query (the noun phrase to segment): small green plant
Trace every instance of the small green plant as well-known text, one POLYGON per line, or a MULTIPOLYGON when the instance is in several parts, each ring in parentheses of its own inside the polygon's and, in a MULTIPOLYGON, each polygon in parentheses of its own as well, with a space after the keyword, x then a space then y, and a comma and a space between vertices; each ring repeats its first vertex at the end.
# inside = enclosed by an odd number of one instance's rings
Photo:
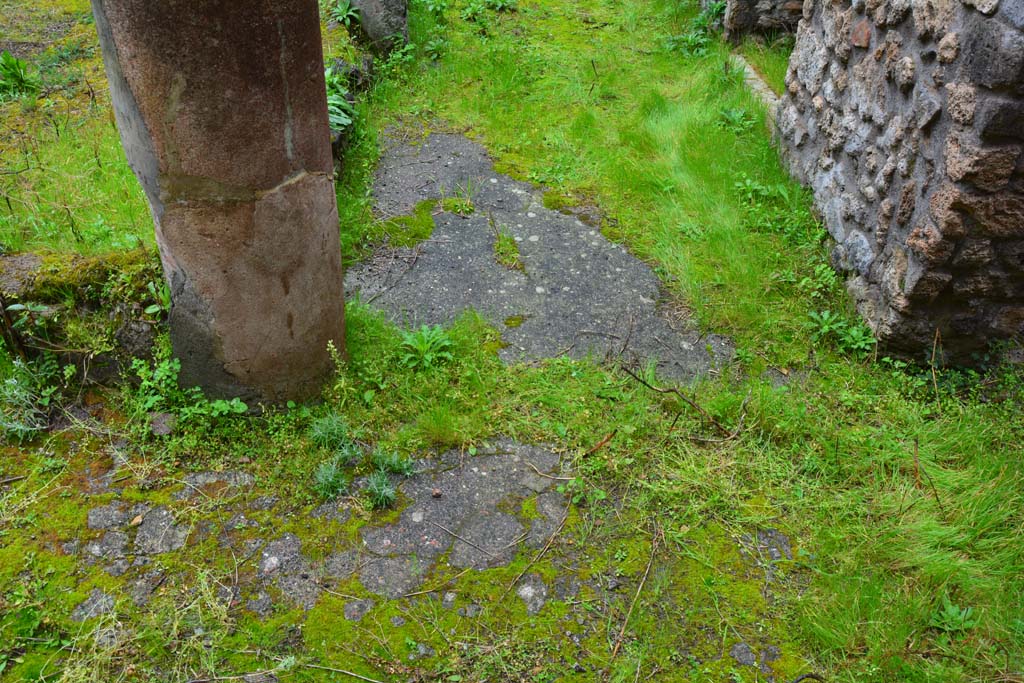
POLYGON ((952 602, 948 595, 943 595, 942 604, 937 606, 931 616, 929 626, 945 633, 956 633, 968 631, 977 626, 977 620, 974 616, 972 607, 961 607, 952 602))
POLYGON ((307 433, 311 441, 318 447, 331 450, 339 450, 351 444, 349 424, 344 417, 333 412, 315 420, 310 426, 307 433))
POLYGON ((322 498, 326 500, 332 500, 345 491, 349 484, 349 478, 344 469, 345 464, 340 457, 335 456, 321 463, 314 472, 314 491, 322 498))
POLYGON ((351 100, 347 79, 336 71, 331 65, 325 69, 325 79, 327 90, 328 117, 331 129, 337 131, 345 132, 353 127, 356 114, 354 105, 351 100))
POLYGON ((49 421, 49 411, 58 388, 55 382, 57 375, 57 362, 50 356, 46 356, 36 361, 23 361, 16 358, 8 368, 7 376, 0 383, 0 433, 13 440, 24 441, 47 428, 49 421))
POLYGON ((24 61, 13 56, 10 52, 5 50, 0 55, 0 101, 19 97, 36 95, 42 86, 38 76, 29 72, 27 65, 24 61))
POLYGON ((449 0, 421 0, 422 6, 437 20, 442 21, 449 7, 449 0))
POLYGON ((444 38, 437 36, 428 41, 424 46, 424 53, 431 61, 439 61, 447 49, 447 42, 444 38))
POLYGON ((515 12, 518 8, 516 0, 485 0, 486 6, 490 9, 500 13, 505 12, 515 12))
POLYGON ((358 8, 353 5, 350 0, 336 0, 330 11, 329 15, 332 20, 347 27, 350 27, 359 23, 360 17, 358 8))
POLYGON ((161 281, 159 285, 150 280, 147 284, 147 290, 151 297, 155 302, 144 309, 145 315, 154 316, 164 314, 170 311, 171 305, 171 294, 166 282, 161 281))
POLYGON ((447 332, 439 325, 430 326, 422 325, 418 330, 403 332, 401 363, 406 367, 419 370, 428 370, 455 359, 451 351, 453 344, 447 332))
POLYGON ((835 270, 825 263, 822 263, 815 266, 814 275, 802 278, 797 284, 797 288, 802 292, 815 300, 822 300, 828 297, 837 288, 839 280, 835 270))
POLYGON ((371 456, 371 462, 376 470, 407 477, 415 473, 415 464, 413 460, 402 456, 396 452, 377 449, 371 456))
POLYGON ((850 325, 844 330, 840 332, 838 343, 842 350, 853 355, 862 357, 866 356, 872 352, 877 342, 870 328, 866 325, 862 323, 850 325))
POLYGON ((848 325, 845 319, 840 315, 828 310, 821 311, 812 311, 809 315, 813 338, 815 342, 819 342, 831 340, 837 340, 847 329, 848 325))
POLYGON ((740 107, 728 107, 720 110, 718 119, 716 123, 718 127, 731 132, 737 135, 743 134, 752 130, 757 120, 745 109, 740 107))
POLYGON ((666 40, 666 47, 669 52, 677 52, 685 56, 692 57, 700 57, 707 54, 711 41, 708 35, 704 32, 691 30, 685 33, 671 36, 666 40))
POLYGON ((523 271, 524 267, 521 260, 521 253, 517 244, 513 236, 503 231, 498 231, 495 237, 494 250, 496 262, 509 269, 523 271))
POLYGON ((392 483, 388 472, 381 470, 376 470, 367 477, 366 488, 366 492, 373 509, 383 509, 392 506, 397 498, 397 492, 395 487, 392 483))
POLYGON ((484 16, 487 7, 483 1, 484 0, 470 0, 459 14, 464 21, 476 23, 480 21, 484 16))

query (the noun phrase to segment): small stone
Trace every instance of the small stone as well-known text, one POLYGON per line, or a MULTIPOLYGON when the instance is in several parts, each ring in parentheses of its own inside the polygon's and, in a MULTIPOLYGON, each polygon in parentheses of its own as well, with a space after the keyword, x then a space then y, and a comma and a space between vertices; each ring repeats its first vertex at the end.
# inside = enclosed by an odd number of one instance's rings
POLYGON ((517 596, 525 603, 528 614, 532 616, 538 614, 547 602, 547 587, 538 575, 530 574, 523 578, 520 586, 517 590, 517 596))
POLYGON ((114 608, 114 598, 98 588, 94 588, 87 598, 74 609, 71 615, 72 621, 81 622, 112 612, 114 608))
POLYGON ((960 83, 951 83, 946 86, 948 112, 954 122, 969 126, 974 120, 976 105, 976 92, 974 87, 968 84, 960 83))
POLYGON ((394 616, 390 618, 390 622, 395 628, 403 626, 407 622, 404 618, 400 616, 394 616))
POLYGON ((454 605, 457 598, 457 594, 453 592, 446 592, 442 599, 442 606, 446 609, 451 609, 454 605))
POLYGON ((343 611, 345 619, 352 621, 360 621, 368 612, 372 610, 375 605, 374 600, 358 600, 349 602, 344 605, 343 611))
POLYGON ((431 493, 432 497, 436 499, 442 497, 442 492, 439 488, 434 488, 431 493))
POLYGON ((267 617, 273 612, 273 602, 268 594, 261 592, 255 597, 249 600, 246 604, 247 609, 261 617, 267 617))
POLYGON ((730 649, 729 655, 741 666, 756 666, 757 660, 752 650, 746 643, 741 642, 733 645, 730 649))
POLYGON ((141 523, 135 540, 135 544, 139 551, 148 554, 157 554, 169 552, 179 549, 184 546, 188 535, 188 529, 181 527, 175 523, 173 514, 167 507, 158 507, 146 513, 141 523))
POLYGON ((482 608, 476 604, 472 604, 458 609, 457 614, 462 617, 473 618, 477 617, 482 612, 482 608))

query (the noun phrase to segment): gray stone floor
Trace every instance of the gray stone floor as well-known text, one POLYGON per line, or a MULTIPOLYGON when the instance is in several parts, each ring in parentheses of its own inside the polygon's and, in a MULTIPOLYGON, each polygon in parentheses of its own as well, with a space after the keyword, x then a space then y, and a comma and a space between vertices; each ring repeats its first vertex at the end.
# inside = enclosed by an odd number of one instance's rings
POLYGON ((558 357, 656 361, 659 375, 685 382, 705 374, 731 358, 733 350, 727 337, 701 334, 689 321, 669 311, 659 280, 649 266, 575 216, 544 208, 535 187, 496 172, 484 149, 462 135, 436 134, 411 143, 389 138, 374 184, 376 210, 383 219, 410 213, 423 200, 470 196, 476 210, 468 217, 437 210, 432 238, 412 248, 379 248, 372 257, 350 269, 346 277, 346 291, 383 310, 402 327, 448 323, 465 310, 473 307, 500 331, 507 346, 499 353, 506 362, 558 357), (498 231, 511 235, 518 244, 523 270, 510 269, 497 263, 493 247, 498 231))

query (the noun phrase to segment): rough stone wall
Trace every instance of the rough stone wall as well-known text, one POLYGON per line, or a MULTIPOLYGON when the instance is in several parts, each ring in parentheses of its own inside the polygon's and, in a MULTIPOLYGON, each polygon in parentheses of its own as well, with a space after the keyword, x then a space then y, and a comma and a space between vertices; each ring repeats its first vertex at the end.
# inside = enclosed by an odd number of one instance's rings
POLYGON ((744 35, 751 34, 769 35, 794 32, 802 16, 803 0, 727 0, 723 24, 726 38, 735 42, 740 40, 744 35))
POLYGON ((812 188, 828 229, 837 243, 833 261, 850 275, 849 285, 861 313, 887 347, 916 355, 931 349, 938 329, 945 352, 960 361, 991 340, 1024 333, 1024 161, 1020 152, 1024 135, 1024 0, 807 0, 778 117, 781 146, 794 174, 812 188))

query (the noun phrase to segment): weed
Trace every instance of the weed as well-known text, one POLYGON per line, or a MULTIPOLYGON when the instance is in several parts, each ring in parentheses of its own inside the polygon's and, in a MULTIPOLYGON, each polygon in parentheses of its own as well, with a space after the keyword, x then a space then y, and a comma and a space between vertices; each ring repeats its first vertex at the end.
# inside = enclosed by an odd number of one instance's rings
POLYGON ((383 470, 376 470, 367 477, 366 484, 366 492, 372 508, 377 510, 387 508, 394 504, 397 497, 397 491, 391 480, 389 473, 383 470))
POLYGON ((402 336, 402 350, 401 363, 406 367, 419 370, 429 370, 455 359, 452 353, 453 343, 447 332, 440 326, 436 325, 432 326, 423 325, 417 330, 404 332, 402 336))
POLYGON ((515 12, 518 8, 516 0, 485 0, 487 7, 499 13, 506 12, 515 12))
POLYGON ((978 623, 971 607, 961 607, 951 601, 947 593, 942 596, 942 605, 937 605, 930 618, 929 625, 934 628, 946 633, 958 633, 973 629, 978 623))
POLYGON ((14 360, 6 367, 5 377, 0 382, 0 431, 5 437, 18 441, 23 441, 37 434, 48 426, 50 409, 54 398, 59 388, 56 383, 57 375, 57 364, 52 356, 44 356, 40 359, 32 361, 14 360))
POLYGON ((847 330, 848 324, 846 320, 840 315, 828 310, 821 311, 813 311, 809 313, 810 325, 812 334, 814 341, 818 342, 830 340, 837 340, 841 334, 847 330))
POLYGON ((337 413, 332 412, 313 421, 308 430, 307 434, 313 444, 320 448, 331 450, 339 450, 351 444, 349 425, 345 418, 337 413))
POLYGON ((483 0, 469 0, 460 13, 460 17, 465 21, 478 24, 486 12, 487 6, 483 0))
POLYGON ((753 129, 756 120, 746 109, 739 107, 728 107, 720 110, 717 125, 721 128, 729 131, 737 135, 746 133, 753 129))
POLYGON ((415 464, 413 460, 409 458, 401 456, 397 452, 388 450, 376 449, 371 456, 371 463, 376 470, 407 477, 415 473, 415 464))
POLYGON ((331 129, 340 132, 348 132, 353 126, 356 114, 351 94, 348 89, 348 83, 344 76, 336 72, 332 66, 328 66, 325 70, 325 80, 327 88, 327 94, 328 116, 331 129))
POLYGON ((336 0, 330 10, 329 15, 332 20, 347 27, 355 26, 360 20, 359 9, 352 4, 351 0, 336 0))
POLYGON ((449 7, 449 0, 419 0, 421 4, 436 21, 442 21, 449 7))
POLYGON ((41 84, 38 76, 30 72, 25 62, 13 56, 10 52, 5 50, 0 55, 0 101, 7 99, 35 95, 39 92, 41 84))
POLYGON ((345 464, 340 457, 333 457, 320 463, 314 473, 314 491, 322 498, 326 500, 332 500, 345 491, 349 484, 349 478, 344 469, 345 464))
POLYGON ((428 41, 424 46, 424 53, 431 61, 437 61, 441 59, 447 49, 448 43, 444 38, 437 36, 428 41))
POLYGON ((510 269, 523 271, 524 269, 519 248, 513 236, 508 233, 500 230, 496 235, 494 245, 495 260, 501 265, 510 269))

